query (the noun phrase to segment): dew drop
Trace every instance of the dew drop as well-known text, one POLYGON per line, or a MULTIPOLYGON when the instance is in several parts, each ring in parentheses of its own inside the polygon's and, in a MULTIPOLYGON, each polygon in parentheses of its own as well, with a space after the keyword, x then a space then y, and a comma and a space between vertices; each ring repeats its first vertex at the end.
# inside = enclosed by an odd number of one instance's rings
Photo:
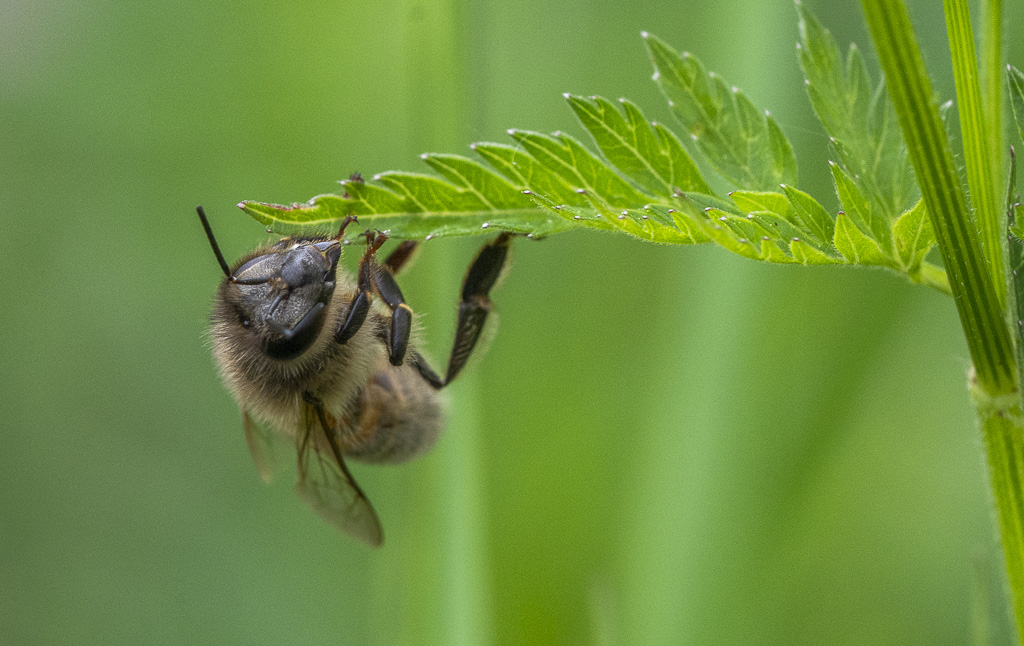
POLYGON ((490 225, 489 223, 485 222, 486 223, 482 223, 481 228, 484 229, 488 228, 490 225))

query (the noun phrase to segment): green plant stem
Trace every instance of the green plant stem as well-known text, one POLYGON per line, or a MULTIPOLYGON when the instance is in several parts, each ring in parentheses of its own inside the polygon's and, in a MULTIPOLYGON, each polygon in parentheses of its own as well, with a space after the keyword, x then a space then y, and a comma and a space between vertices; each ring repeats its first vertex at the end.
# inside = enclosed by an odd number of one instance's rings
POLYGON ((983 0, 981 14, 982 35, 981 39, 980 76, 983 108, 986 123, 990 124, 989 140, 990 156, 992 169, 999 175, 1001 161, 1005 154, 1004 143, 1003 110, 1003 81, 1005 70, 1002 40, 1002 0, 983 0))
POLYGON ((964 156, 975 220, 980 236, 981 245, 993 279, 992 283, 1001 304, 1006 302, 1006 287, 1003 273, 1002 248, 1003 225, 997 176, 992 164, 991 141, 999 126, 989 121, 983 101, 969 8, 966 0, 943 0, 957 92, 961 130, 963 134, 964 156))
POLYGON ((964 194, 952 157, 950 144, 940 117, 937 102, 913 33, 906 7, 901 0, 862 0, 865 11, 909 152, 934 229, 980 385, 989 395, 996 396, 1014 392, 1016 388, 1016 375, 1011 341, 987 265, 979 244, 977 233, 969 215, 964 194))
POLYGON ((1021 514, 1024 509, 1024 488, 1020 479, 1024 469, 1024 428, 1021 423, 1013 348, 992 281, 973 226, 938 111, 938 107, 903 0, 861 0, 913 164, 938 241, 974 365, 971 377, 971 390, 980 421, 1015 618, 1019 635, 1024 624, 1024 528, 1021 514))

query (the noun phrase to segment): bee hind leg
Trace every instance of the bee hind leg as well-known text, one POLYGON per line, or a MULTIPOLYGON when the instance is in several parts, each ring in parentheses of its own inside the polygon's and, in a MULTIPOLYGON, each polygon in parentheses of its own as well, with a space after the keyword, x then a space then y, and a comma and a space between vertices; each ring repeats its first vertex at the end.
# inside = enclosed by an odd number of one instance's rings
POLYGON ((482 248, 470 266, 464 279, 460 299, 455 337, 445 376, 442 380, 419 354, 413 354, 412 361, 420 374, 434 389, 439 389, 452 382, 465 365, 480 336, 492 305, 489 292, 498 280, 504 267, 512 234, 505 232, 482 248))

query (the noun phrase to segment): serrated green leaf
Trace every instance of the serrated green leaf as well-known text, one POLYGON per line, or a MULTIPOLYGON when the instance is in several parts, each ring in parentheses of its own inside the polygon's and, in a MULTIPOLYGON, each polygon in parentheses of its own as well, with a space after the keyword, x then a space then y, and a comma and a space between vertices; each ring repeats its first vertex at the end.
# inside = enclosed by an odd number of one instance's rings
POLYGON ((458 155, 442 154, 423 154, 422 159, 457 187, 466 189, 471 193, 489 210, 528 209, 532 203, 523 192, 523 188, 515 186, 484 167, 476 161, 458 155))
MULTIPOLYGON (((744 183, 725 200, 712 194, 678 136, 662 124, 648 123, 639 108, 629 102, 565 95, 570 105, 596 142, 604 159, 567 134, 509 130, 516 146, 493 143, 472 144, 479 159, 447 154, 422 154, 422 159, 440 176, 403 172, 382 172, 368 182, 358 178, 343 181, 344 195, 320 195, 308 203, 285 206, 250 201, 239 204, 247 213, 281 234, 332 235, 346 216, 357 215, 361 226, 350 229, 349 242, 366 228, 380 229, 399 239, 485 234, 502 229, 537 237, 574 229, 589 228, 622 232, 649 241, 676 244, 714 242, 744 257, 777 263, 828 264, 879 264, 899 268, 899 264, 885 258, 873 237, 892 237, 892 228, 851 177, 839 170, 838 175, 847 186, 838 192, 851 213, 835 222, 815 198, 790 186, 797 174, 792 148, 773 119, 689 55, 682 56, 653 37, 645 37, 663 90, 674 101, 674 110, 696 139, 695 148, 729 180, 744 183)), ((942 270, 924 263, 911 279, 949 292, 942 270)), ((885 124, 884 115, 869 104, 863 107, 878 128, 885 124)), ((866 87, 867 79, 854 69, 851 75, 854 85, 866 87)))
POLYGON ((761 260, 760 248, 755 246, 744 234, 738 232, 728 224, 735 216, 713 208, 708 210, 703 224, 705 233, 713 240, 721 246, 738 255, 756 260, 761 260))
POLYGON ((837 164, 830 162, 830 167, 837 193, 844 211, 861 231, 874 239, 882 249, 885 254, 890 256, 894 255, 893 243, 890 219, 878 212, 877 208, 863 194, 859 185, 847 173, 844 169, 837 164))
POLYGON ((583 207, 587 206, 587 201, 556 173, 540 164, 520 148, 496 143, 476 143, 470 147, 493 167, 511 181, 520 190, 529 189, 540 195, 547 196, 553 203, 583 207))
POLYGON ((801 231, 792 225, 790 221, 775 213, 764 211, 752 211, 745 216, 758 225, 763 232, 760 237, 767 236, 783 249, 788 249, 790 242, 801 235, 801 231))
POLYGON ((711 166, 725 179, 738 187, 750 190, 762 190, 774 187, 781 183, 796 184, 796 163, 791 146, 772 119, 759 110, 735 87, 729 88, 720 77, 707 71, 697 59, 688 53, 680 54, 658 38, 645 33, 644 40, 656 71, 655 78, 674 113, 689 133, 696 147, 711 166))
POLYGON ((762 240, 760 258, 765 261, 783 264, 792 264, 797 263, 796 259, 789 255, 772 240, 762 240))
POLYGON ((1016 123, 1018 130, 1019 137, 1024 141, 1024 73, 1011 65, 1007 65, 1008 84, 1016 123))
POLYGON ((255 219, 280 234, 309 236, 332 235, 337 232, 340 222, 348 215, 356 214, 361 228, 351 227, 345 239, 350 242, 358 238, 358 233, 368 228, 379 229, 398 239, 425 239, 449 236, 479 235, 490 230, 505 230, 540 237, 577 228, 577 224, 535 207, 518 211, 457 213, 447 212, 418 212, 407 210, 371 212, 360 212, 359 203, 334 195, 323 195, 315 198, 309 203, 286 206, 251 201, 241 202, 238 206, 255 219))
POLYGON ((802 240, 795 240, 790 243, 790 251, 794 258, 800 263, 804 265, 813 265, 838 264, 842 262, 841 259, 828 255, 802 240))
POLYGON ((789 202, 795 216, 795 222, 806 234, 810 235, 812 240, 819 245, 830 245, 834 236, 834 222, 822 206, 808 194, 788 185, 782 185, 783 191, 789 202))
POLYGON ((750 191, 738 190, 730 193, 729 197, 734 201, 740 210, 745 212, 758 211, 768 211, 789 219, 791 207, 788 200, 784 194, 776 192, 762 191, 750 191))
POLYGON ((542 165, 551 170, 576 189, 598 196, 614 208, 626 208, 646 203, 653 200, 653 196, 646 196, 635 189, 582 145, 579 141, 564 133, 556 133, 552 136, 530 131, 511 130, 510 135, 532 156, 542 165))
POLYGON ((914 273, 927 254, 936 243, 934 232, 924 203, 922 199, 913 208, 903 213, 893 226, 893 232, 899 257, 904 269, 909 273, 914 273))
POLYGON ((837 215, 835 231, 834 245, 847 261, 854 264, 875 265, 893 267, 894 263, 885 255, 876 241, 863 233, 845 213, 841 212, 837 215))
POLYGON ((655 195, 670 197, 677 189, 710 193, 710 189, 701 177, 695 165, 678 140, 668 131, 663 128, 657 131, 646 121, 638 107, 621 98, 622 113, 610 102, 600 97, 584 98, 566 93, 565 97, 583 125, 588 130, 607 160, 631 179, 655 195))
MULTIPOLYGON (((805 84, 813 109, 833 141, 840 163, 850 179, 860 188, 865 198, 872 203, 877 216, 886 219, 886 230, 897 216, 915 203, 919 196, 903 140, 883 83, 879 83, 874 91, 861 54, 855 46, 851 46, 844 68, 835 39, 803 5, 797 3, 800 33, 799 58, 806 80, 805 84)), ((861 231, 870 232, 886 248, 885 240, 879 237, 879 230, 872 226, 861 231)), ((857 218, 844 206, 856 223, 857 218)))

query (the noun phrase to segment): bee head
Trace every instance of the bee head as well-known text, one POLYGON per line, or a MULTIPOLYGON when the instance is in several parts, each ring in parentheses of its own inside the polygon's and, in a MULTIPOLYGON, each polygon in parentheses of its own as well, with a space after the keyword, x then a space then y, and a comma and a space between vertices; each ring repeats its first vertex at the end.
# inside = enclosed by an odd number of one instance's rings
POLYGON ((222 310, 227 317, 234 318, 234 323, 261 342, 263 350, 271 359, 294 360, 311 347, 324 325, 327 307, 335 289, 337 265, 340 254, 340 246, 337 240, 295 240, 286 238, 270 248, 242 261, 226 276, 221 289, 222 300, 229 306, 222 310))

